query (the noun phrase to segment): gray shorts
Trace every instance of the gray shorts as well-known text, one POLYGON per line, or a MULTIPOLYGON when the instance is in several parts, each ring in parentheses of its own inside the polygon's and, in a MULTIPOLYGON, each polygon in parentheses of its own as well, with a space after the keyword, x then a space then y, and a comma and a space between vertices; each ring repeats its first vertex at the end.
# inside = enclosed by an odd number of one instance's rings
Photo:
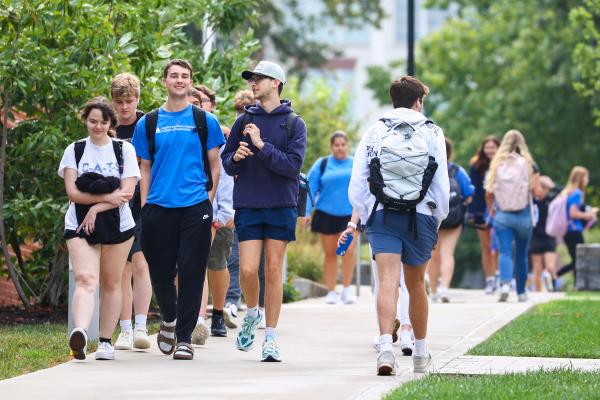
POLYGON ((371 247, 374 256, 381 253, 401 254, 402 263, 413 266, 420 265, 426 263, 431 257, 432 250, 437 242, 438 236, 438 225, 435 217, 418 213, 416 214, 417 222, 417 239, 414 238, 414 232, 409 231, 410 213, 388 210, 386 210, 384 219, 384 210, 378 210, 375 215, 372 224, 366 228, 366 235, 371 247))
POLYGON ((215 271, 224 270, 227 266, 227 260, 231 252, 231 247, 233 239, 233 230, 225 227, 223 227, 216 230, 215 237, 211 247, 207 264, 208 269, 215 271))

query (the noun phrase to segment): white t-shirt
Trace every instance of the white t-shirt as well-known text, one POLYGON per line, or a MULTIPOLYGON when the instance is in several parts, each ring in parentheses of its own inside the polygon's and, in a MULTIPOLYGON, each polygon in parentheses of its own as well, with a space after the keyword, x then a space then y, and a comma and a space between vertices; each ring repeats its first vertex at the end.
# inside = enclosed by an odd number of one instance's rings
MULTIPOLYGON (((77 177, 86 172, 95 172, 107 176, 119 177, 119 168, 113 147, 112 141, 102 146, 95 145, 88 136, 86 139, 86 145, 78 167, 77 168, 73 143, 66 148, 58 170, 58 175, 64 179, 64 172, 65 168, 69 168, 77 170, 77 177)), ((141 177, 135 151, 132 145, 127 142, 123 142, 123 174, 120 178, 136 177, 138 181, 141 177)), ((136 226, 128 203, 120 206, 120 231, 124 232, 136 226)), ((75 204, 71 203, 65 216, 65 230, 76 230, 78 226, 75 209, 75 204)))

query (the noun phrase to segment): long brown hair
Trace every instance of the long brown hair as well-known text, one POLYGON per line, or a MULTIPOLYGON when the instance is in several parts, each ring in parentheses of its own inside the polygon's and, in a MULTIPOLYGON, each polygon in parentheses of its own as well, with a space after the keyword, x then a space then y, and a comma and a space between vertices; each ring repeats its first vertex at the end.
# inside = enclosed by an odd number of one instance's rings
POLYGON ((484 151, 485 146, 489 142, 493 142, 499 149, 500 145, 500 141, 497 137, 493 135, 489 135, 484 139, 476 153, 471 159, 469 163, 481 174, 484 174, 489 168, 492 160, 488 158, 484 151))

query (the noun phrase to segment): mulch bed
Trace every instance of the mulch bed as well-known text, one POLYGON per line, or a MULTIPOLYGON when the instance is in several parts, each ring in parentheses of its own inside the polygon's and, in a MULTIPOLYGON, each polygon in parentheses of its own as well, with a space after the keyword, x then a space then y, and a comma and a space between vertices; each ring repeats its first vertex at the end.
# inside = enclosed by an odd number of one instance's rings
POLYGON ((66 323, 68 314, 66 306, 54 307, 45 307, 37 305, 33 305, 27 311, 24 307, 14 306, 4 307, 0 308, 0 325, 11 326, 26 324, 55 323, 66 323))

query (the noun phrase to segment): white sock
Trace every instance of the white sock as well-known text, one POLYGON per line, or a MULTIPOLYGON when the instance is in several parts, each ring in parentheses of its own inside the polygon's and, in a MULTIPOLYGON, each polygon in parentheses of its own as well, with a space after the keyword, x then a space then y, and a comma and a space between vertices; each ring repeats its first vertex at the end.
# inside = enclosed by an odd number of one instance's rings
POLYGON ((269 337, 273 339, 274 340, 277 338, 276 329, 277 328, 267 327, 266 326, 265 335, 265 339, 269 337))
POLYGON ((337 294, 335 290, 331 291, 329 291, 328 294, 328 296, 336 296, 337 294))
POLYGON ((247 311, 247 315, 253 319, 257 319, 259 311, 259 307, 257 306, 256 306, 252 308, 248 307, 247 311))
POLYGON ((138 327, 142 327, 146 328, 147 318, 148 317, 144 314, 136 314, 135 317, 135 326, 138 327))
POLYGON ((131 320, 120 320, 119 323, 121 331, 122 332, 132 332, 132 324, 131 320))
MULTIPOLYGON (((174 339, 175 337, 175 332, 168 332, 161 330, 160 333, 167 338, 174 339)), ((165 343, 160 342, 159 345, 163 351, 169 351, 171 348, 171 346, 165 343)), ((163 325, 170 327, 176 326, 176 320, 175 320, 171 322, 162 321, 163 325)))
POLYGON ((389 351, 393 351, 392 343, 392 335, 390 334, 382 334, 384 335, 380 335, 379 339, 380 347, 380 352, 389 351))
POLYGON ((350 293, 350 288, 348 285, 347 287, 343 287, 343 295, 349 295, 350 293))
POLYGON ((423 339, 415 339, 414 354, 416 356, 425 356, 429 353, 428 352, 426 340, 425 338, 423 339))

